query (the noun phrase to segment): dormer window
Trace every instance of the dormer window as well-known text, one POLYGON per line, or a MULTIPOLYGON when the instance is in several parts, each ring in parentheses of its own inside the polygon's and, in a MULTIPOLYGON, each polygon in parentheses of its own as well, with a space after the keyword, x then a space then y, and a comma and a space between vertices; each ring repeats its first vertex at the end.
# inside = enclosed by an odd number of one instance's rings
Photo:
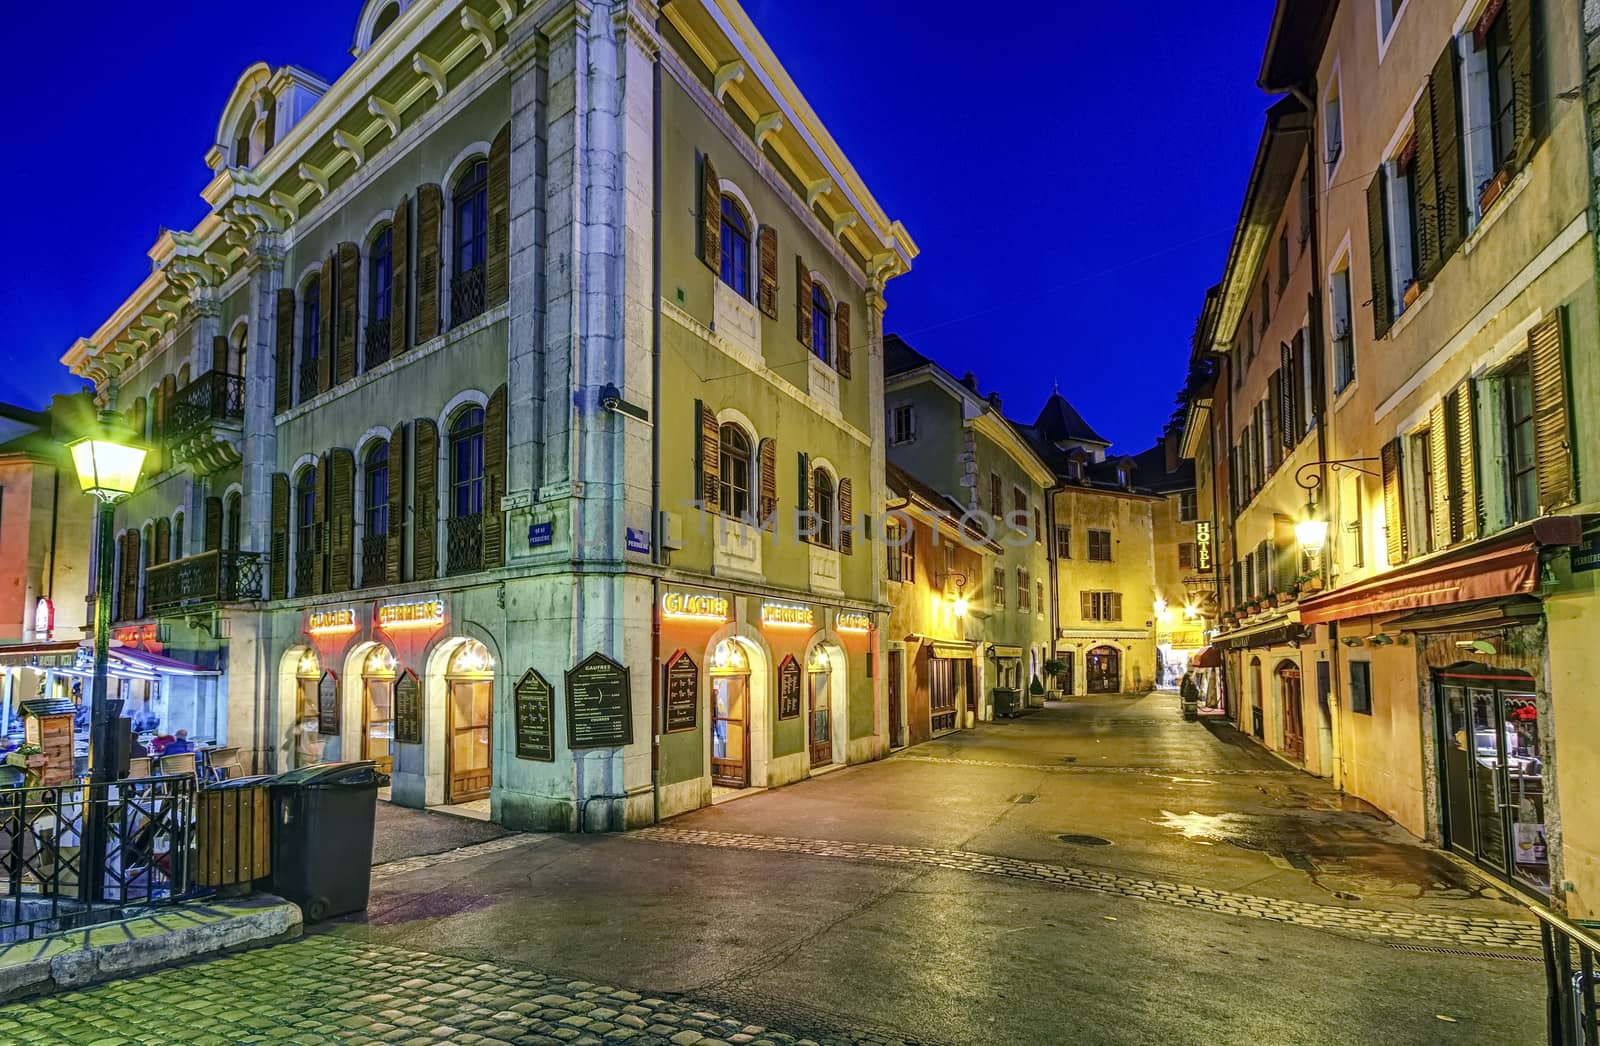
POLYGON ((400 14, 400 8, 398 3, 391 3, 384 7, 375 20, 371 39, 375 40, 397 20, 400 14))

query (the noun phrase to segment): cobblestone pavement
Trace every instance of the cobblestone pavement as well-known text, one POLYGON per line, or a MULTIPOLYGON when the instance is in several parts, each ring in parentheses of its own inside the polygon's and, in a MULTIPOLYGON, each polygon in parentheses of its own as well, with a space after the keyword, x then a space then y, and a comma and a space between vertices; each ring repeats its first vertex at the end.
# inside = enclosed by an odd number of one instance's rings
POLYGON ((1124 774, 1157 777, 1231 776, 1305 777, 1304 772, 1290 769, 1182 768, 1057 763, 1053 764, 1037 764, 898 753, 890 757, 890 762, 911 762, 1038 771, 1049 773, 1076 774, 1124 774))
POLYGON ((655 827, 634 833, 629 838, 684 845, 807 855, 834 859, 935 867, 1034 881, 1224 914, 1291 924, 1371 940, 1450 945, 1481 949, 1538 950, 1541 944, 1536 922, 1437 916, 1315 904, 1259 896, 959 850, 856 843, 655 827))
POLYGON ((410 1046, 553 1046, 627 1042, 641 1046, 789 1046, 821 1046, 832 1043, 883 1046, 908 1040, 851 1030, 810 1038, 696 1007, 693 1003, 500 965, 317 934, 303 940, 0 1009, 0 1042, 84 1046, 220 1046, 267 1044, 383 1043, 410 1046))

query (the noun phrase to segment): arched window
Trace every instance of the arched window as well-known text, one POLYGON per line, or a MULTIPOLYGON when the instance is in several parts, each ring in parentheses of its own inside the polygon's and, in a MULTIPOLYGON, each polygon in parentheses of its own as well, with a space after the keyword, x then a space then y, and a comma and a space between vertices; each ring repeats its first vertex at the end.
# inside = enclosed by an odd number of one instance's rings
POLYGON ((454 267, 451 282, 451 326, 458 325, 480 315, 486 307, 485 285, 488 163, 481 159, 474 162, 458 179, 453 193, 454 247, 453 253, 454 267))
POLYGON ((371 39, 375 40, 399 18, 400 10, 398 3, 391 3, 381 11, 374 23, 371 39))
POLYGON ((832 321, 832 304, 826 290, 819 284, 814 282, 812 286, 812 347, 815 354, 825 362, 832 362, 833 355, 831 343, 832 321))
POLYGON ((313 277, 308 283, 303 293, 302 322, 302 344, 299 388, 301 401, 311 398, 319 392, 318 369, 318 359, 320 352, 321 298, 320 277, 313 277))
POLYGON ((238 551, 240 547, 240 538, 242 527, 242 495, 236 491, 227 495, 225 502, 225 522, 223 539, 224 549, 231 551, 238 551))
POLYGON ((189 364, 185 363, 180 368, 176 379, 178 389, 185 389, 190 382, 191 378, 191 369, 189 364))
POLYGON ((483 511, 483 483, 484 455, 483 434, 484 412, 481 407, 472 407, 461 412, 451 426, 450 437, 450 462, 452 493, 452 515, 458 517, 477 515, 483 511))
POLYGON ((184 513, 180 511, 174 515, 172 523, 172 530, 171 547, 169 559, 175 560, 185 557, 185 518, 184 513))
POLYGON ((220 361, 227 373, 241 378, 246 376, 246 367, 248 343, 248 327, 240 326, 229 348, 229 358, 225 361, 220 361))
POLYGON ((381 439, 374 442, 363 463, 363 487, 365 498, 364 532, 361 562, 363 587, 385 583, 387 563, 387 537, 389 530, 389 446, 387 441, 381 439))
POLYGON ((735 424, 722 424, 720 431, 720 481, 719 504, 723 514, 740 519, 747 519, 751 516, 752 446, 749 437, 741 427, 735 424))
POLYGON ((815 539, 815 543, 832 548, 834 543, 835 485, 829 473, 820 467, 812 471, 812 511, 817 515, 819 522, 815 539))
POLYGON ((317 543, 315 522, 317 475, 315 467, 307 467, 301 473, 297 483, 297 503, 295 517, 296 561, 295 565, 296 595, 306 595, 310 590, 317 543))
POLYGON ((751 239, 750 220, 740 203, 730 195, 722 195, 721 200, 721 264, 720 275, 723 282, 747 301, 750 297, 750 251, 751 239))
POLYGON ((368 271, 368 322, 364 336, 363 370, 368 370, 386 361, 389 355, 389 321, 392 298, 393 254, 393 231, 391 226, 385 226, 372 241, 368 271))

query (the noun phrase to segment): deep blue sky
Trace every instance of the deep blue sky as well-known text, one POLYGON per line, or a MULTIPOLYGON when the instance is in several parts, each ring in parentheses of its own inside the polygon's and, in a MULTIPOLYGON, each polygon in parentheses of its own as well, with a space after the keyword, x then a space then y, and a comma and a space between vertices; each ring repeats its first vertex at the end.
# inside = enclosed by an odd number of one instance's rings
MULTIPOLYGON (((1219 277, 1267 99, 1253 86, 1271 4, 1224 0, 1203 10, 1171 0, 1123 4, 1013 4, 990 9, 925 0, 746 0, 755 21, 887 212, 904 222, 923 250, 912 273, 890 284, 887 326, 958 374, 971 368, 1014 416, 1030 421, 1054 382, 1121 450, 1136 451, 1153 441, 1171 408, 1203 290, 1219 277)), ((57 361, 75 337, 90 334, 150 270, 146 253, 162 227, 191 228, 204 214, 205 154, 231 87, 249 62, 298 63, 332 80, 345 68, 359 0, 278 0, 267 19, 213 3, 93 4, 92 15, 64 26, 52 4, 22 5, 11 15, 13 81, 22 84, 0 122, 0 197, 10 201, 11 244, 0 270, 0 312, 10 327, 0 346, 0 400, 36 405, 74 383, 57 361)))

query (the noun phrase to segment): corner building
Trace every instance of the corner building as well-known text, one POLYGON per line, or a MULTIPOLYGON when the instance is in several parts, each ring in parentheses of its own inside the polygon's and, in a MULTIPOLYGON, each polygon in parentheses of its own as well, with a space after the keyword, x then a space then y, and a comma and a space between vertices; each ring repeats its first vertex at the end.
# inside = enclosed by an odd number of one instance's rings
POLYGON ((159 450, 142 490, 119 509, 115 617, 122 632, 176 645, 222 678, 214 733, 262 771, 318 760, 373 758, 392 771, 392 799, 413 807, 487 802, 493 820, 518 828, 610 831, 711 803, 716 789, 770 786, 883 753, 888 744, 874 652, 886 610, 867 537, 883 491, 881 324, 885 281, 908 268, 917 247, 878 206, 736 3, 369 2, 358 15, 353 65, 331 84, 294 67, 247 70, 220 119, 203 222, 157 241, 151 278, 65 361, 159 450))

